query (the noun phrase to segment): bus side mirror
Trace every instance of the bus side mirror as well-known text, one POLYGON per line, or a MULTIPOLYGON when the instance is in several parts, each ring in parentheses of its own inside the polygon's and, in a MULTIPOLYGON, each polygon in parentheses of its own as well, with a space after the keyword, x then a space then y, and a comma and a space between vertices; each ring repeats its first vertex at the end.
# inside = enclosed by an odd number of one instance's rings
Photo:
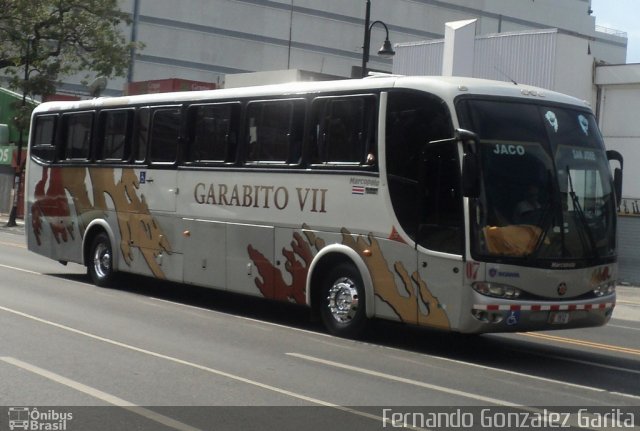
POLYGON ((614 173, 614 186, 616 198, 616 206, 620 206, 622 198, 622 170, 619 168, 615 168, 614 173))
POLYGON ((613 182, 616 201, 616 206, 619 207, 621 203, 622 197, 622 187, 623 159, 622 155, 618 152, 613 150, 606 151, 607 159, 610 161, 617 161, 620 166, 615 168, 613 172, 613 182))
POLYGON ((477 147, 479 140, 476 134, 467 130, 461 129, 456 129, 456 138, 460 141, 462 141, 464 154, 462 164, 462 191, 464 197, 473 198, 479 197, 480 193, 480 171, 477 151, 477 147))

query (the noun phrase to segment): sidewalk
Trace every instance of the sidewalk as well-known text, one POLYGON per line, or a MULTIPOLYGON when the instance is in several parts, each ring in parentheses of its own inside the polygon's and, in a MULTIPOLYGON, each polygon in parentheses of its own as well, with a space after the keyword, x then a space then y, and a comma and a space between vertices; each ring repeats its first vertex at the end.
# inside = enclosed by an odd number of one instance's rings
POLYGON ((9 219, 9 214, 4 214, 0 213, 0 231, 8 231, 20 234, 24 234, 24 219, 16 219, 16 226, 10 227, 6 226, 9 219))

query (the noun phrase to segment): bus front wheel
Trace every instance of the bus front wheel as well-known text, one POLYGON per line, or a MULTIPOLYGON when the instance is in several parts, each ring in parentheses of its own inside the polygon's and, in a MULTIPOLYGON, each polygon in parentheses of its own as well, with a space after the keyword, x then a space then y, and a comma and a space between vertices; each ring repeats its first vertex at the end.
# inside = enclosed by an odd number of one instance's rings
POLYGON ((88 265, 88 272, 94 284, 101 287, 109 286, 114 280, 113 258, 112 247, 110 241, 106 233, 102 232, 97 235, 93 240, 91 246, 88 265))
POLYGON ((321 319, 328 331, 334 335, 347 338, 356 338, 362 334, 367 323, 364 287, 360 274, 353 264, 347 263, 341 263, 330 270, 324 280, 322 288, 321 319))

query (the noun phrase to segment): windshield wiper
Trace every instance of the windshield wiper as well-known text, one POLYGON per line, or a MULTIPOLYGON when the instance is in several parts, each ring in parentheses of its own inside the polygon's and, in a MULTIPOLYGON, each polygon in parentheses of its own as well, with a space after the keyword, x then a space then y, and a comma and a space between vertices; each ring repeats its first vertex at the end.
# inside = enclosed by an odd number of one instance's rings
MULTIPOLYGON (((567 164, 566 169, 568 178, 569 190, 569 194, 572 200, 573 206, 583 226, 586 233, 594 255, 598 259, 599 255, 596 244, 591 227, 589 226, 588 221, 585 215, 574 189, 570 172, 569 166, 567 164)), ((579 234, 582 239, 583 235, 579 229, 579 234)))

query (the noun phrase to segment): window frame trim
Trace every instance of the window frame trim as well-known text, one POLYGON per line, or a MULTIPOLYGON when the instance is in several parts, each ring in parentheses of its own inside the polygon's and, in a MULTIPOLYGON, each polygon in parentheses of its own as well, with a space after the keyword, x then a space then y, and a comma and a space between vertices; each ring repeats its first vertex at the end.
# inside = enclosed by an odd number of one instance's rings
POLYGON ((181 153, 183 150, 184 135, 183 131, 184 127, 184 110, 185 106, 182 104, 163 104, 159 105, 152 105, 143 107, 149 109, 148 127, 147 136, 147 144, 145 160, 135 160, 134 164, 145 164, 150 167, 164 167, 162 168, 177 167, 181 162, 181 153), (175 156, 173 161, 157 161, 152 159, 153 141, 153 133, 155 121, 155 117, 158 112, 163 110, 168 111, 173 110, 177 110, 179 114, 176 145, 175 146, 175 156))
MULTIPOLYGON (((373 99, 373 109, 374 117, 369 126, 373 128, 372 136, 365 136, 365 143, 361 149, 363 154, 360 162, 342 162, 338 161, 319 163, 313 163, 309 158, 307 161, 309 168, 316 170, 329 170, 333 169, 342 170, 354 170, 379 171, 379 136, 380 100, 380 93, 366 92, 361 93, 335 94, 329 94, 313 97, 309 104, 309 115, 311 119, 311 133, 307 147, 307 154, 313 153, 312 146, 317 143, 324 129, 317 120, 318 111, 317 104, 328 101, 358 98, 365 100, 365 110, 367 107, 366 99, 373 99), (373 148, 365 148, 372 143, 375 153, 376 161, 372 164, 366 164, 365 150, 370 150, 373 148)), ((326 104, 321 111, 326 113, 326 104)))
POLYGON ((242 137, 239 147, 240 155, 238 162, 242 167, 249 168, 299 168, 303 166, 304 162, 304 155, 305 139, 309 106, 308 95, 303 95, 299 97, 280 97, 253 99, 247 100, 244 106, 241 131, 242 137), (290 104, 291 108, 289 114, 288 152, 288 160, 281 161, 281 160, 268 161, 264 160, 249 160, 248 156, 250 145, 250 137, 249 112, 252 105, 275 103, 286 103, 290 104), (303 120, 297 125, 301 127, 300 136, 300 144, 298 160, 294 162, 291 160, 293 147, 292 142, 292 126, 296 126, 295 117, 296 105, 299 105, 303 111, 303 120))
POLYGON ((87 164, 92 162, 95 142, 95 137, 96 109, 92 110, 86 110, 63 112, 60 115, 60 123, 59 131, 56 132, 57 139, 56 152, 58 156, 56 160, 57 162, 65 164, 87 164), (67 158, 68 119, 73 116, 78 116, 85 115, 90 113, 91 121, 89 140, 88 157, 84 158, 67 158))
POLYGON ((95 146, 94 144, 93 159, 96 164, 102 165, 107 164, 130 164, 133 157, 134 141, 134 133, 136 113, 137 109, 132 107, 130 108, 111 108, 103 109, 97 112, 98 121, 97 122, 96 133, 97 133, 95 146), (104 139, 106 136, 105 132, 106 128, 106 123, 102 117, 114 112, 123 112, 127 114, 127 125, 125 139, 125 150, 128 148, 129 155, 120 159, 106 159, 98 158, 98 152, 104 148, 104 139), (96 142, 100 141, 102 145, 99 148, 96 142))
POLYGON ((184 142, 183 150, 184 158, 180 164, 181 166, 190 167, 213 167, 238 166, 239 152, 241 145, 243 130, 242 124, 243 120, 243 102, 239 99, 235 100, 206 101, 199 103, 193 103, 185 106, 185 118, 184 122, 187 128, 183 142, 184 142), (236 139, 235 146, 230 152, 229 142, 226 143, 226 147, 227 157, 233 156, 233 160, 191 160, 190 154, 191 148, 194 142, 195 130, 192 126, 194 125, 195 119, 192 112, 197 108, 209 106, 231 106, 231 132, 235 124, 236 139))
MULTIPOLYGON (((52 164, 59 161, 58 135, 60 131, 61 114, 57 112, 52 113, 45 113, 34 116, 34 125, 33 123, 34 132, 37 130, 38 121, 43 118, 53 118, 54 122, 53 130, 51 136, 51 142, 47 145, 34 145, 34 141, 30 140, 28 148, 30 157, 44 164, 52 164), (33 154, 33 150, 42 147, 48 147, 52 149, 53 156, 50 161, 33 154)), ((35 140, 35 132, 33 138, 35 140)))

